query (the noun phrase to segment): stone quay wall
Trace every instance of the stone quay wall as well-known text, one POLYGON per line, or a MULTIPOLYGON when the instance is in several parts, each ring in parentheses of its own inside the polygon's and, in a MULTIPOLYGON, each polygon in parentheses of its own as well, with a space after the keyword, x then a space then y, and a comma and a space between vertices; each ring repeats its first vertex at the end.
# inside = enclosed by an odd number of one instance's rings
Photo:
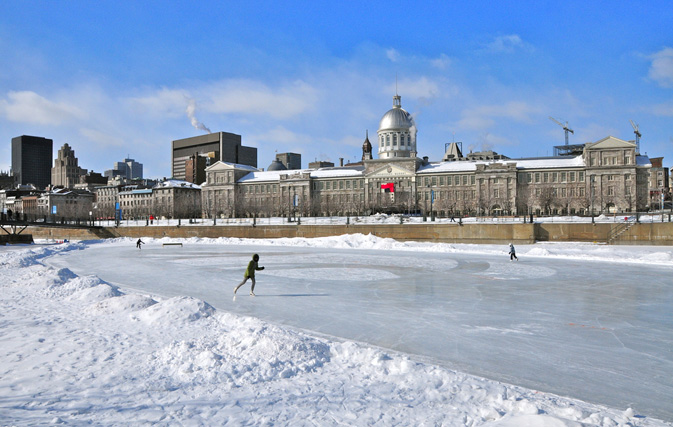
MULTIPOLYGON (((611 231, 621 225, 617 223, 550 223, 516 224, 509 223, 497 224, 448 224, 322 225, 292 225, 222 226, 142 226, 83 228, 53 227, 30 227, 25 232, 33 235, 33 239, 78 240, 87 240, 126 237, 135 238, 188 238, 192 237, 207 238, 229 237, 244 238, 289 238, 300 237, 309 238, 361 233, 403 241, 424 241, 428 242, 497 244, 508 243, 529 244, 539 241, 572 242, 598 242, 606 243, 611 231)), ((673 223, 638 223, 631 226, 610 243, 632 245, 673 245, 673 223)))

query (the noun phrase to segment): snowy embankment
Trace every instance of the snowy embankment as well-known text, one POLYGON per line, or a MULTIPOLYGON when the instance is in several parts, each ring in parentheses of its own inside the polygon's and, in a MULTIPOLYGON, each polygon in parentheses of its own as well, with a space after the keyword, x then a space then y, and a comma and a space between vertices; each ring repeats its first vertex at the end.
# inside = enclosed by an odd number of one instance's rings
MULTIPOLYGON (((0 335, 3 344, 0 350, 0 425, 66 424, 70 425, 169 424, 212 425, 388 425, 606 426, 627 425, 648 426, 671 425, 641 416, 626 408, 613 409, 482 379, 414 360, 408 356, 358 344, 315 337, 254 319, 217 311, 205 302, 183 296, 167 299, 126 292, 93 276, 79 277, 67 269, 56 269, 43 265, 42 259, 58 252, 85 249, 88 243, 72 243, 63 245, 34 246, 21 250, 0 250, 0 335)), ((444 251, 492 251, 503 254, 504 248, 406 243, 358 235, 318 239, 256 241, 233 239, 198 239, 198 243, 229 244, 323 245, 333 247, 444 251)), ((606 260, 624 257, 619 248, 579 250, 569 246, 534 246, 519 249, 521 254, 544 256, 593 256, 606 260)), ((661 262, 668 252, 651 250, 650 256, 629 254, 632 262, 661 262)))
MULTIPOLYGON (((455 244, 420 242, 402 242, 391 239, 356 233, 356 234, 316 238, 243 239, 239 238, 191 238, 183 239, 163 238, 159 239, 143 238, 145 242, 153 243, 180 242, 195 244, 232 245, 290 246, 325 248, 389 250, 444 253, 467 253, 506 256, 509 250, 508 245, 466 244, 455 244)), ((593 243, 571 242, 556 243, 557 242, 517 245, 516 249, 519 256, 556 258, 641 264, 664 265, 673 265, 673 252, 670 247, 660 246, 640 246, 634 251, 632 246, 613 246, 593 243)), ((131 238, 110 239, 109 242, 136 242, 131 238)))

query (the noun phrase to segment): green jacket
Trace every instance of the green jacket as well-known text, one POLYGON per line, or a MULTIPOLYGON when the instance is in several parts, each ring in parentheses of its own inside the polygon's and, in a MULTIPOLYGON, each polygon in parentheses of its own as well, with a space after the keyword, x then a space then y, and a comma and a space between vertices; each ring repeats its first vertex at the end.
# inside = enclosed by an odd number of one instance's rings
POLYGON ((265 267, 258 267, 258 262, 251 260, 249 263, 244 275, 244 277, 253 278, 255 277, 255 270, 261 270, 265 267))

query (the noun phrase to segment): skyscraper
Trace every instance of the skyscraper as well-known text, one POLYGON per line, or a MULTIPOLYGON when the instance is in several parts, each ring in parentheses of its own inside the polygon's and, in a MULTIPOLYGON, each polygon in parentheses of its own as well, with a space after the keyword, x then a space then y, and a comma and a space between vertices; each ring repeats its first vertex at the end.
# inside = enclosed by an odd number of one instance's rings
POLYGON ((224 132, 215 132, 215 133, 177 140, 172 141, 172 160, 173 164, 172 173, 173 178, 181 180, 187 180, 186 165, 191 156, 196 155, 212 155, 213 163, 219 161, 240 164, 257 167, 257 148, 244 146, 242 144, 240 135, 224 132))
POLYGON ((51 164, 53 156, 53 140, 41 137, 29 136, 23 135, 18 137, 12 138, 12 172, 16 177, 18 184, 33 184, 39 189, 43 189, 47 187, 51 184, 51 164))
POLYGON ((78 165, 78 160, 75 156, 74 151, 66 142, 58 152, 57 157, 54 162, 54 166, 52 169, 52 185, 57 186, 61 186, 65 188, 74 188, 76 183, 78 184, 81 175, 85 175, 88 171, 81 169, 78 165))
POLYGON ((112 170, 107 170, 104 172, 104 176, 111 178, 119 176, 128 179, 143 179, 143 164, 135 161, 134 159, 127 158, 120 162, 115 162, 112 170))

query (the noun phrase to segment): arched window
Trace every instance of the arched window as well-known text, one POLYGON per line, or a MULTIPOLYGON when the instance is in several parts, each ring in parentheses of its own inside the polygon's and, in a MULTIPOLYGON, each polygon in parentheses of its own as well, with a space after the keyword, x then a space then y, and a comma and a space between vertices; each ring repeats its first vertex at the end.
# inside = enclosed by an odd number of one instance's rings
POLYGON ((395 133, 393 136, 393 146, 397 146, 397 136, 395 133))
POLYGON ((386 135, 386 146, 390 146, 390 135, 386 135))

